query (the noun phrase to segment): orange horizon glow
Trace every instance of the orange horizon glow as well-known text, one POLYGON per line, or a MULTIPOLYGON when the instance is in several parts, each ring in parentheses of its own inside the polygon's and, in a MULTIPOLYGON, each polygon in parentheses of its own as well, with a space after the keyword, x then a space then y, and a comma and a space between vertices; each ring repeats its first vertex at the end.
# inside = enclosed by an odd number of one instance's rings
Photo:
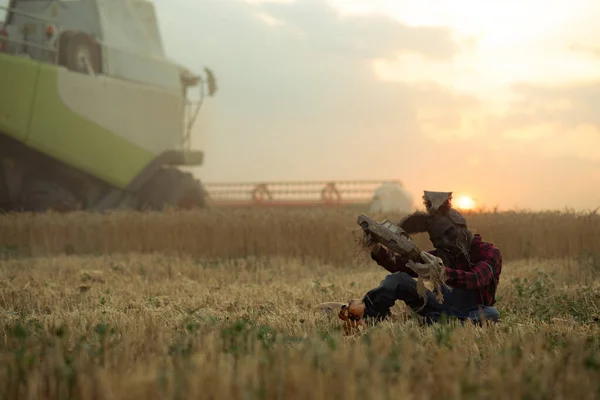
MULTIPOLYGON (((371 180, 401 180, 405 190, 413 197, 411 209, 422 209, 422 190, 454 191, 453 206, 465 214, 513 210, 526 211, 595 210, 600 204, 600 193, 595 189, 600 183, 600 126, 591 100, 600 85, 600 2, 588 0, 549 3, 540 1, 488 3, 472 0, 455 1, 331 0, 304 2, 293 0, 245 0, 226 2, 183 2, 189 15, 205 15, 237 15, 234 19, 211 25, 211 40, 196 44, 203 47, 203 55, 189 56, 189 34, 171 24, 172 54, 187 59, 199 69, 206 60, 223 83, 221 94, 205 106, 211 108, 197 119, 191 144, 209 156, 201 165, 189 167, 203 182, 293 182, 371 180), (231 32, 248 37, 254 47, 252 58, 231 32), (234 65, 244 64, 254 72, 251 85, 234 65), (359 94, 370 108, 364 113, 355 98, 359 94), (265 85, 278 88, 284 95, 260 89, 265 85), (277 76, 272 75, 267 65, 277 65, 277 76), (402 163, 398 162, 398 151, 403 152, 402 163), (241 114, 230 119, 230 112, 241 114), (326 78, 333 72, 337 79, 326 78)), ((186 29, 197 29, 193 20, 181 21, 181 13, 160 0, 164 20, 186 22, 186 29)))

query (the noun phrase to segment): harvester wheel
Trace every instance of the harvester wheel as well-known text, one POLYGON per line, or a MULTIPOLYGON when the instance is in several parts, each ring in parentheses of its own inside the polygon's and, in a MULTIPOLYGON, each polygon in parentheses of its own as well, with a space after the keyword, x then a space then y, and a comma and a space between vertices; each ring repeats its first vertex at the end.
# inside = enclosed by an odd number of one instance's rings
POLYGON ((24 189, 22 195, 21 205, 24 211, 35 212, 40 212, 53 211, 63 213, 76 210, 78 203, 76 196, 71 191, 59 184, 49 181, 38 181, 31 181, 24 189))
POLYGON ((165 168, 157 172, 149 181, 140 192, 140 209, 159 210, 163 210, 167 208, 182 209, 206 208, 206 202, 204 189, 198 180, 195 179, 192 174, 183 172, 177 169, 165 168))
POLYGON ((84 32, 66 31, 61 34, 59 41, 59 64, 64 66, 70 70, 84 74, 88 74, 87 66, 84 59, 88 61, 94 73, 99 74, 102 70, 102 65, 101 48, 98 42, 91 36, 84 32))

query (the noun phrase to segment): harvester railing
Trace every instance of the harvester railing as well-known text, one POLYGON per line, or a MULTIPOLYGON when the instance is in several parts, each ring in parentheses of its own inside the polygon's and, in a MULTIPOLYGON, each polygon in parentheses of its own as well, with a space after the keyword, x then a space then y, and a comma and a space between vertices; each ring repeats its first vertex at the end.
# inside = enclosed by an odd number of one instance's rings
MULTIPOLYGON (((25 40, 16 38, 6 35, 5 24, 3 24, 1 33, 0 34, 0 53, 8 53, 8 51, 4 49, 4 43, 12 43, 28 47, 32 47, 54 53, 54 59, 55 63, 58 63, 58 48, 55 46, 42 45, 29 40, 25 40)), ((18 15, 54 26, 57 31, 61 29, 56 19, 51 19, 17 9, 13 7, 0 5, 0 10, 5 11, 7 16, 10 14, 14 15, 18 15)))
POLYGON ((183 146, 186 150, 191 148, 191 135, 193 126, 196 120, 202 105, 205 97, 204 86, 201 79, 199 86, 200 99, 196 102, 192 101, 186 97, 186 105, 185 109, 186 119, 184 120, 185 126, 185 130, 183 142, 183 146))

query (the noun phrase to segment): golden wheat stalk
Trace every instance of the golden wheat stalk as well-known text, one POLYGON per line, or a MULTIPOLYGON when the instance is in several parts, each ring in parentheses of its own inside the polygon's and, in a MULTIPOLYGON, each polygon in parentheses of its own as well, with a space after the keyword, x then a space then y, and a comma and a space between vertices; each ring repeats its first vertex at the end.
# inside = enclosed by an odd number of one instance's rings
MULTIPOLYGON (((442 289, 452 290, 452 288, 446 284, 447 276, 445 272, 445 268, 441 268, 437 265, 431 265, 429 269, 428 278, 424 278, 420 276, 417 279, 417 290, 419 294, 424 300, 427 299, 427 292, 428 288, 426 287, 425 282, 428 282, 432 287, 432 291, 435 295, 437 301, 441 304, 445 301, 444 300, 442 289)), ((425 302, 423 306, 425 306, 425 302)))

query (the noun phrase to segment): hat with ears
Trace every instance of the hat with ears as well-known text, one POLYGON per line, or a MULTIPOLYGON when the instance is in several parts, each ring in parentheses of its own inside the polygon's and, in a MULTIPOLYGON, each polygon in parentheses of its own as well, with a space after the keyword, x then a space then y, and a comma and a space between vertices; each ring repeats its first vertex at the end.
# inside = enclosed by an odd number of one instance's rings
POLYGON ((462 214, 453 208, 451 203, 452 197, 452 192, 442 192, 424 191, 423 201, 426 211, 417 211, 407 216, 399 222, 399 226, 409 234, 429 232, 439 226, 447 226, 449 222, 456 227, 468 229, 467 223, 462 214))

